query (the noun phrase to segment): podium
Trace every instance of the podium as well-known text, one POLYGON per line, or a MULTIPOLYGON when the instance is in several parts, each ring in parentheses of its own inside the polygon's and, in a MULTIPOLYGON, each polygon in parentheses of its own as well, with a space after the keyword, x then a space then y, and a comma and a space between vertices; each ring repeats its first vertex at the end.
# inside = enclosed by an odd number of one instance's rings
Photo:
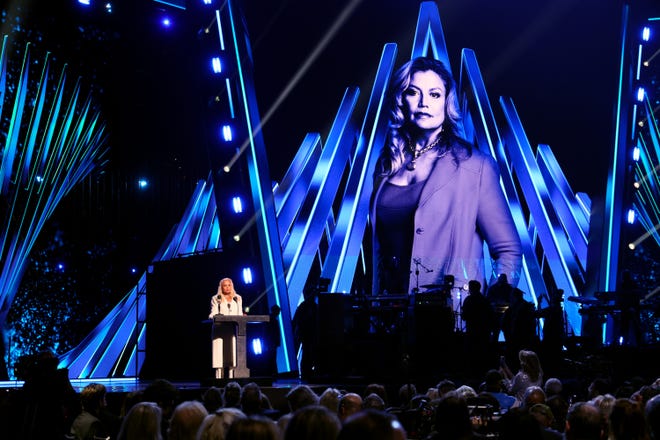
POLYGON ((217 326, 234 324, 236 328, 236 366, 233 370, 233 378, 246 378, 250 377, 250 373, 247 367, 247 342, 246 338, 247 332, 247 324, 251 323, 266 322, 270 321, 270 315, 222 315, 218 314, 213 317, 212 323, 213 329, 217 326))

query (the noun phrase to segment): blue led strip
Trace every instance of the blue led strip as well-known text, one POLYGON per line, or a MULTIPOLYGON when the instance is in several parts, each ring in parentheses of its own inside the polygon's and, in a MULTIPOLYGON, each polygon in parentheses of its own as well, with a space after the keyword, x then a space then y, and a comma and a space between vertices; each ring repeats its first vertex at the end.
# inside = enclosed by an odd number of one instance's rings
POLYGON ((357 264, 361 254, 361 247, 369 215, 369 202, 373 189, 372 174, 380 152, 380 146, 386 142, 387 119, 381 116, 386 90, 393 70, 397 52, 397 45, 387 44, 383 50, 362 127, 359 134, 348 180, 338 215, 337 222, 322 268, 322 276, 331 280, 329 289, 333 292, 350 292, 357 264))
POLYGON ((612 291, 616 289, 617 272, 620 249, 620 239, 623 210, 622 204, 623 198, 623 181, 625 174, 628 124, 626 116, 630 108, 629 99, 629 93, 631 93, 631 84, 629 60, 627 53, 628 42, 629 6, 625 3, 622 7, 622 24, 618 89, 615 122, 615 134, 613 146, 612 162, 608 176, 605 198, 605 221, 603 233, 604 238, 601 253, 601 275, 597 288, 601 291, 612 291))
MULTIPOLYGON (((546 182, 542 179, 542 175, 537 164, 517 113, 511 99, 501 97, 500 102, 507 124, 503 129, 507 150, 511 156, 512 165, 517 172, 517 176, 535 227, 538 231, 538 237, 543 249, 545 260, 559 289, 563 289, 566 295, 575 294, 584 286, 585 280, 565 234, 560 220, 552 205, 552 202, 546 182)), ((577 334, 581 328, 581 317, 577 310, 576 303, 565 303, 569 323, 577 334)))
MULTIPOLYGON (((523 254, 523 267, 518 287, 530 295, 532 300, 537 303, 537 294, 547 292, 539 263, 535 254, 535 244, 528 234, 527 223, 514 182, 512 167, 508 160, 504 147, 483 80, 474 51, 467 49, 463 49, 459 87, 460 96, 467 107, 463 109, 463 113, 469 122, 469 127, 465 128, 466 138, 473 140, 480 150, 489 151, 498 162, 501 178, 501 184, 509 205, 510 210, 521 242, 523 254)), ((496 276, 499 274, 490 274, 496 276)))
POLYGON ((310 187, 300 209, 291 231, 288 245, 283 251, 283 258, 288 271, 286 275, 290 301, 296 305, 299 299, 292 295, 300 296, 305 285, 313 262, 319 246, 333 202, 338 191, 342 176, 349 161, 350 150, 355 145, 356 137, 356 131, 350 122, 359 94, 358 88, 348 88, 345 93, 334 121, 331 127, 326 145, 323 149, 319 163, 314 172, 310 187))
MULTIPOLYGON (((269 304, 280 306, 282 317, 293 317, 289 302, 287 286, 284 276, 284 268, 279 238, 267 156, 260 125, 260 120, 254 87, 254 82, 251 76, 251 54, 249 49, 247 32, 239 27, 244 22, 231 1, 227 1, 225 10, 228 14, 234 54, 237 70, 237 77, 241 102, 243 107, 248 141, 250 149, 247 160, 254 206, 256 211, 263 270, 269 304)), ((293 333, 289 319, 281 319, 280 323, 283 336, 281 349, 284 353, 284 371, 290 371, 297 362, 293 346, 293 333)))
POLYGON ((26 45, 21 68, 15 84, 7 84, 8 55, 5 36, 2 52, 0 80, 2 87, 2 117, 9 121, 6 141, 3 147, 0 167, 1 193, 9 202, 9 214, 5 219, 0 240, 0 260, 2 264, 0 275, 0 326, 4 323, 25 270, 29 254, 43 226, 64 196, 102 162, 106 149, 105 125, 101 121, 89 95, 85 96, 78 81, 72 87, 66 79, 65 67, 61 70, 54 94, 50 95, 50 59, 47 55, 41 64, 30 56, 30 44, 26 45), (4 115, 7 86, 15 90, 10 115, 4 115), (41 75, 32 80, 31 66, 41 67, 41 75), (40 138, 39 133, 46 133, 51 136, 40 138), (36 90, 30 91, 31 84, 36 84, 36 90))

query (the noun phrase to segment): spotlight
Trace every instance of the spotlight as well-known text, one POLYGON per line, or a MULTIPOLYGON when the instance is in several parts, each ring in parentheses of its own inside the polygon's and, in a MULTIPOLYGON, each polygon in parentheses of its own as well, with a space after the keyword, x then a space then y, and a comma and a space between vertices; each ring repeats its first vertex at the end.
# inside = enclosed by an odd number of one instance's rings
POLYGON ((627 215, 627 220, 628 224, 633 224, 635 220, 635 212, 633 209, 629 209, 627 215))
POLYGON ((638 87, 636 95, 637 101, 642 102, 643 102, 645 94, 645 89, 642 87, 638 87))
POLYGON ((242 277, 245 284, 252 284, 253 280, 252 269, 248 267, 244 267, 242 271, 242 277))
POLYGON ((645 26, 642 31, 642 40, 645 41, 649 41, 650 37, 650 28, 647 26, 645 26))
POLYGON ((639 147, 635 146, 633 149, 633 159, 636 163, 640 158, 640 151, 639 147))
POLYGON ((91 0, 78 0, 78 3, 86 6, 90 6, 91 2, 91 0))
POLYGON ((222 66, 220 57, 216 56, 211 58, 211 64, 213 73, 218 74, 222 72, 222 66))
POLYGON ((133 274, 137 273, 137 269, 134 267, 132 267, 130 271, 131 271, 132 275, 133 274))
POLYGON ((221 129, 222 133, 222 137, 225 142, 229 142, 233 140, 233 131, 231 126, 226 124, 224 125, 223 125, 221 129))
POLYGON ((108 2, 109 3, 106 3, 104 7, 106 12, 108 13, 112 13, 112 4, 108 2))
POLYGON ((228 165, 227 165, 223 167, 223 171, 226 173, 229 173, 231 169, 228 165))
POLYGON ((206 5, 210 5, 212 4, 212 0, 203 0, 203 4, 206 5))
POLYGON ((635 245, 634 243, 629 243, 628 246, 630 250, 634 250, 636 246, 635 245))
POLYGON ((263 352, 263 347, 262 342, 260 338, 256 338, 251 341, 251 343, 253 354, 257 355, 261 355, 263 352))
POLYGON ((140 189, 144 189, 148 187, 148 181, 145 179, 139 179, 138 182, 138 186, 140 189))
POLYGON ((164 28, 168 28, 172 27, 173 23, 170 17, 168 16, 166 16, 161 18, 161 24, 164 28))
POLYGON ((633 183, 633 187, 636 189, 638 189, 642 186, 641 185, 639 181, 637 181, 633 183))
POLYGON ((236 196, 232 198, 232 208, 234 212, 234 213, 238 214, 243 213, 243 205, 241 197, 237 196, 236 196))
POLYGON ((234 235, 234 238, 233 236, 234 241, 239 242, 241 238, 240 235, 236 234, 238 235, 234 235))

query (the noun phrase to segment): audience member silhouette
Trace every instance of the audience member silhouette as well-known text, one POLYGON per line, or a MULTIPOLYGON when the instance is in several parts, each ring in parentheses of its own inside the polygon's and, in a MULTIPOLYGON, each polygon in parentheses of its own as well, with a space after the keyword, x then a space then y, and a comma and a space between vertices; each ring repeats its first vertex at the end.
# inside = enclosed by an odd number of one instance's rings
POLYGON ((354 414, 344 421, 337 440, 407 440, 407 435, 402 425, 395 416, 386 412, 375 410, 363 410, 354 414))
POLYGON ((374 393, 381 397, 387 409, 389 405, 388 393, 386 388, 383 384, 377 383, 371 383, 366 386, 364 392, 363 390, 362 396, 365 397, 372 393, 374 393))
POLYGON ((229 381, 225 386, 223 390, 223 407, 227 408, 230 407, 237 408, 241 407, 240 399, 241 400, 242 387, 238 382, 234 381, 229 381))
POLYGON ((500 370, 508 382, 507 388, 507 392, 515 397, 521 402, 523 402, 525 392, 529 386, 542 386, 543 382, 543 371, 541 367, 540 361, 536 353, 530 350, 519 350, 518 357, 520 368, 514 376, 503 357, 501 359, 500 370))
POLYGON ((282 434, 277 424, 271 419, 267 417, 258 415, 245 418, 237 418, 229 427, 226 436, 226 440, 281 440, 282 434))
POLYGON ((289 405, 291 412, 293 412, 305 406, 319 404, 319 396, 315 393, 311 387, 305 384, 299 384, 293 388, 285 396, 289 405))
POLYGON ((165 379, 156 379, 148 385, 145 389, 142 397, 145 402, 154 402, 162 409, 161 427, 161 431, 164 437, 166 438, 169 426, 169 422, 179 397, 179 391, 173 383, 165 379))
POLYGON ((323 391, 319 397, 319 404, 327 408, 334 413, 338 415, 339 402, 342 392, 336 388, 332 387, 328 387, 323 391))
POLYGON ((74 419, 71 428, 71 434, 75 439, 82 440, 94 440, 95 437, 104 438, 111 436, 114 438, 117 433, 112 431, 118 421, 118 417, 114 418, 112 425, 108 426, 102 419, 102 410, 107 407, 106 398, 107 391, 105 385, 98 383, 91 383, 84 387, 80 394, 82 408, 82 412, 74 419))
POLYGON ((481 282, 472 279, 468 284, 468 289, 469 295, 464 299, 462 307, 462 318, 465 323, 465 353, 466 365, 471 375, 479 377, 484 374, 488 365, 492 363, 491 359, 493 351, 492 338, 495 317, 493 308, 490 302, 481 292, 481 282))
POLYGON ((564 435, 566 440, 602 440, 604 433, 604 422, 601 416, 601 413, 597 407, 590 403, 586 402, 578 402, 571 405, 567 413, 565 430, 564 435))
POLYGON ((178 404, 173 411, 170 421, 167 436, 168 440, 195 440, 198 431, 204 419, 208 414, 207 410, 201 402, 197 401, 185 401, 178 404))
POLYGON ((530 414, 535 418, 541 427, 542 431, 542 437, 546 440, 561 440, 563 437, 563 433, 555 429, 554 428, 555 420, 551 409, 546 404, 538 403, 531 406, 528 410, 530 414))
POLYGON ((560 394, 555 394, 548 396, 546 392, 546 404, 551 410, 554 416, 553 429, 563 433, 565 426, 566 416, 569 406, 568 401, 560 394))
POLYGON ((435 402, 434 425, 434 429, 426 438, 429 440, 439 440, 443 439, 450 440, 464 440, 478 438, 473 429, 468 406, 466 400, 457 395, 456 392, 449 392, 440 398, 435 402))
POLYGON ((527 410, 520 407, 513 408, 503 415, 497 422, 497 427, 498 439, 503 440, 545 440, 543 434, 543 429, 535 417, 527 410))
POLYGON ((510 409, 519 402, 517 402, 516 398, 507 393, 502 373, 498 370, 494 369, 490 369, 486 374, 483 386, 483 390, 496 398, 499 404, 500 412, 503 413, 510 409))
POLYGON ((660 440, 660 395, 656 395, 648 400, 644 408, 646 418, 651 439, 654 440, 660 440))
POLYGON ((335 440, 337 437, 341 428, 341 422, 337 414, 322 405, 311 405, 299 409, 292 415, 284 431, 284 440, 335 440))
POLYGON ((222 391, 219 387, 211 386, 202 394, 202 401, 208 413, 211 414, 223 406, 223 396, 222 391))
POLYGON ((161 440, 165 437, 162 434, 162 408, 154 402, 138 402, 130 408, 123 420, 116 440, 161 440))
POLYGON ((350 392, 341 396, 340 401, 339 399, 338 415, 341 421, 345 421, 348 417, 362 410, 363 399, 359 394, 350 392))
POLYGON ((385 411, 387 407, 384 401, 380 396, 374 392, 370 394, 363 398, 362 409, 373 409, 378 410, 385 411))
POLYGON ((643 407, 640 403, 627 398, 618 398, 615 402, 610 414, 609 421, 609 438, 612 440, 648 440, 648 436, 647 425, 643 407))
POLYGON ((237 419, 244 419, 248 417, 238 408, 220 408, 215 412, 210 414, 204 418, 198 432, 198 440, 224 440, 229 426, 237 419))

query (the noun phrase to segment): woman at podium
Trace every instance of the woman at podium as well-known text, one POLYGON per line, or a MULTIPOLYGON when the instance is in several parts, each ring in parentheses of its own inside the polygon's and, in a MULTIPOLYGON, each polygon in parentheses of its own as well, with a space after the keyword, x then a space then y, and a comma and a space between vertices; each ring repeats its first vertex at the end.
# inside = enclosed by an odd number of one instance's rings
MULTIPOLYGON (((230 323, 223 323, 224 325, 214 325, 212 337, 212 366, 215 371, 215 378, 233 377, 232 372, 236 365, 236 335, 235 326, 230 323)), ((216 314, 227 315, 243 315, 242 300, 241 296, 237 294, 234 288, 233 281, 229 278, 223 278, 219 284, 217 293, 211 299, 211 307, 209 318, 212 319, 216 314)))

